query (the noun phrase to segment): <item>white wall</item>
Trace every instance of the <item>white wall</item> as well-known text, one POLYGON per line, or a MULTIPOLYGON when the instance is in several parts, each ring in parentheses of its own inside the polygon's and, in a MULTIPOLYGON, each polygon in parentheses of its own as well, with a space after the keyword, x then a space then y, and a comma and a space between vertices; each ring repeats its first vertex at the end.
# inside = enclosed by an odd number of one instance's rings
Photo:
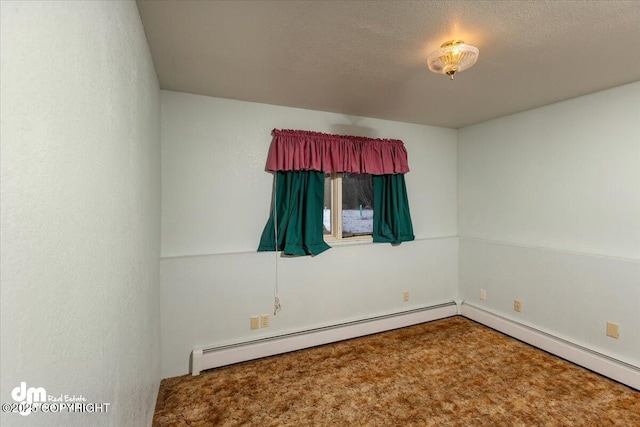
POLYGON ((456 203, 456 131, 452 130, 321 112, 161 91, 162 119, 162 255, 161 267, 162 335, 162 376, 167 377, 188 373, 189 352, 196 346, 228 343, 332 324, 449 301, 456 296, 457 274, 456 203), (416 241, 394 247, 384 244, 337 246, 317 257, 289 258, 280 259, 280 293, 283 309, 271 322, 270 328, 249 331, 249 316, 265 313, 273 315, 274 253, 255 253, 269 211, 273 176, 264 170, 273 128, 304 129, 323 132, 402 139, 407 147, 411 171, 406 177, 416 241), (402 303, 402 293, 410 291, 410 303, 402 303))
POLYGON ((458 163, 458 200, 460 247, 460 296, 489 310, 530 325, 640 367, 640 207, 640 82, 619 87, 468 127, 459 130, 458 163), (606 321, 620 323, 620 338, 616 340, 605 336, 606 321), (523 300, 524 310, 519 314, 513 311, 514 298, 523 300), (479 288, 488 289, 487 302, 479 301, 479 288))
POLYGON ((110 412, 102 415, 2 414, 3 425, 150 425, 159 378, 187 373, 189 352, 195 346, 238 342, 445 302, 459 296, 482 307, 639 366, 640 328, 640 135, 637 113, 640 102, 640 82, 473 126, 461 131, 160 91, 134 2, 1 2, 1 240, 2 402, 11 402, 10 390, 21 382, 46 388, 49 395, 81 394, 91 402, 110 402, 110 412), (273 127, 402 139, 407 146, 412 171, 406 176, 417 241, 398 246, 366 244, 337 246, 316 258, 280 258, 280 288, 283 310, 265 330, 249 331, 248 316, 272 312, 274 254, 254 252, 269 211, 272 181, 264 166, 273 127), (619 341, 603 336, 607 319, 621 324, 619 341), (517 315, 511 310, 514 297, 524 301, 524 312, 517 315), (160 179, 162 184, 162 257, 160 265, 160 179), (477 298, 480 286, 489 291, 486 303, 477 298), (410 291, 411 302, 402 303, 402 291, 410 291), (162 134, 162 178, 158 143, 162 134))
POLYGON ((44 387, 49 395, 82 395, 90 402, 111 404, 107 414, 2 414, 2 425, 93 426, 105 425, 130 426, 150 425, 160 378, 159 349, 159 288, 160 180, 159 89, 135 2, 5 2, 1 4, 1 324, 1 402, 12 402, 11 390, 25 380, 30 387, 44 387))

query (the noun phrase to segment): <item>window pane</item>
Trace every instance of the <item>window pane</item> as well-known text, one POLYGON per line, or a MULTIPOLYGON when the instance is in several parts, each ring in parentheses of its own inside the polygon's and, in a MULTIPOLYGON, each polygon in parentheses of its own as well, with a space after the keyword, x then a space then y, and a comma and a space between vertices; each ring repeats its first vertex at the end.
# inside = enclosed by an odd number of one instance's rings
POLYGON ((324 198, 323 221, 323 232, 326 236, 331 234, 331 207, 332 203, 331 196, 331 191, 332 183, 331 174, 325 174, 324 189, 324 198))
POLYGON ((370 174, 354 174, 344 173, 342 183, 342 215, 343 237, 372 234, 373 224, 373 198, 372 179, 370 174))

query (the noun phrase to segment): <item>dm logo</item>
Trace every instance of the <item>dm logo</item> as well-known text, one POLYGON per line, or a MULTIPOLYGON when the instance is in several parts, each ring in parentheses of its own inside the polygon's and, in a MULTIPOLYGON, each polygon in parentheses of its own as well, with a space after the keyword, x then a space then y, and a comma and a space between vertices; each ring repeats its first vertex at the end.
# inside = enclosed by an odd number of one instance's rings
POLYGON ((26 382, 21 382, 19 386, 14 388, 11 393, 11 397, 17 402, 21 404, 25 404, 23 408, 18 412, 24 416, 29 415, 32 411, 33 403, 39 403, 46 402, 47 397, 46 390, 42 387, 26 387, 26 382))

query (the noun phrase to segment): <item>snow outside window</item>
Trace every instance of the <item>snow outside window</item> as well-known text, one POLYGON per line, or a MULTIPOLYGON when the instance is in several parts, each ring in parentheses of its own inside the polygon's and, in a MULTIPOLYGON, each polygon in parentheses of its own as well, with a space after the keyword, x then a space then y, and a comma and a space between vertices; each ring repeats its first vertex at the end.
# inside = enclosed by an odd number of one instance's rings
POLYGON ((368 174, 342 173, 325 174, 323 224, 325 242, 364 241, 371 241, 373 228, 373 199, 372 176, 368 174))

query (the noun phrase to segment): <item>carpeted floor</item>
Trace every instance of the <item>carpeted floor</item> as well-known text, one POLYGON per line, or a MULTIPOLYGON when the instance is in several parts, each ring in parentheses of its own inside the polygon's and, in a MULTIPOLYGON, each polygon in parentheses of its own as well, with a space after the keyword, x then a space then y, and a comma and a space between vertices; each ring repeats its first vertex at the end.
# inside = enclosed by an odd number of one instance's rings
POLYGON ((640 392, 581 368, 462 317, 458 316, 398 330, 211 370, 196 377, 184 376, 162 380, 153 423, 154 427, 177 426, 588 426, 640 426, 640 392))

